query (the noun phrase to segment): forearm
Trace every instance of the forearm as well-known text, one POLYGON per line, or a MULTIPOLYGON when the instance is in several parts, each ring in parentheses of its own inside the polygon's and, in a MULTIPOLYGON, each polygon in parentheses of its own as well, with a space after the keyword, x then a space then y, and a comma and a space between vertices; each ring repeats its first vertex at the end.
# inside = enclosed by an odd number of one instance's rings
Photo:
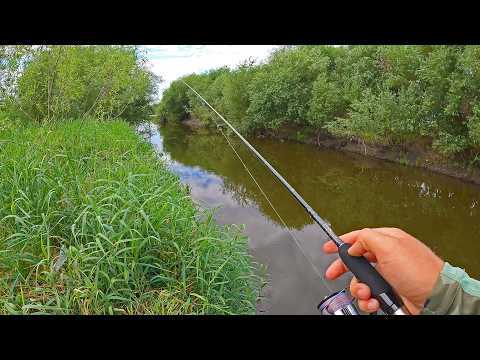
POLYGON ((480 281, 470 278, 463 269, 452 266, 446 262, 442 270, 430 297, 421 313, 423 315, 469 315, 480 314, 480 281))

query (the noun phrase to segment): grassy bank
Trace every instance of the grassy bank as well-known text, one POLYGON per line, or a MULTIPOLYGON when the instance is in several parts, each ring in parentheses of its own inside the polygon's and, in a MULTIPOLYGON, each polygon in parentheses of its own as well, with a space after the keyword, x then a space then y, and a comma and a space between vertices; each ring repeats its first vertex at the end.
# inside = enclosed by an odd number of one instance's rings
POLYGON ((53 126, 17 126, 0 120, 0 313, 113 314, 193 314, 216 313, 253 313, 256 281, 253 275, 245 237, 236 230, 217 226, 209 214, 201 215, 176 177, 165 168, 148 145, 126 123, 119 121, 104 123, 86 120, 69 122, 53 126))

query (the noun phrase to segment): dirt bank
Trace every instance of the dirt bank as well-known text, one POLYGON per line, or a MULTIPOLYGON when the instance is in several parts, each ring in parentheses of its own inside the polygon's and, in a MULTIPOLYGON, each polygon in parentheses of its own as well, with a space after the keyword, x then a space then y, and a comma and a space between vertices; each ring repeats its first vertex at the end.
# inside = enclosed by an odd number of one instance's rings
MULTIPOLYGON (((480 169, 471 167, 469 169, 465 164, 458 160, 447 159, 432 151, 427 140, 422 143, 418 142, 408 146, 376 145, 366 144, 361 141, 333 137, 327 133, 315 134, 311 131, 304 129, 289 126, 285 126, 274 131, 262 131, 255 134, 258 137, 267 137, 284 140, 288 140, 315 145, 320 147, 356 153, 366 156, 398 163, 427 169, 431 171, 458 178, 471 183, 480 184, 480 169)), ((197 129, 201 128, 205 125, 197 119, 190 118, 183 122, 193 129, 197 129)))

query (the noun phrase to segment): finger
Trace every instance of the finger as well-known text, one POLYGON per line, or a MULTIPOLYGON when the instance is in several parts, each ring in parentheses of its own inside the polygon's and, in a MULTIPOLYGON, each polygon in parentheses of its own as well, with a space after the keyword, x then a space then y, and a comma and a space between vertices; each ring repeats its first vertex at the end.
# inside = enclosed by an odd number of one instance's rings
MULTIPOLYGON (((331 264, 330 264, 326 271, 325 275, 329 280, 333 280, 337 278, 347 272, 349 272, 349 270, 345 265, 341 259, 337 259, 331 264)), ((367 260, 371 262, 375 262, 377 260, 372 255, 367 253, 366 256, 367 260)))
POLYGON ((358 298, 357 295, 357 286, 359 283, 358 279, 354 276, 351 280, 350 285, 350 292, 353 297, 358 298))
POLYGON ((341 235, 340 237, 343 242, 351 244, 355 242, 356 241, 359 234, 362 230, 357 230, 341 235))
POLYGON ((338 251, 338 249, 336 245, 330 240, 323 244, 323 249, 325 253, 330 254, 337 253, 338 251))
POLYGON ((377 262, 377 260, 375 256, 375 255, 370 252, 366 252, 366 253, 362 255, 370 262, 377 262))
POLYGON ((368 252, 368 250, 367 250, 362 242, 356 242, 348 249, 348 253, 353 256, 362 256, 368 252))
MULTIPOLYGON (((338 249, 336 245, 331 240, 323 244, 323 250, 325 253, 330 254, 338 253, 338 249)), ((376 262, 376 257, 371 253, 368 252, 363 255, 371 262, 376 262)))
POLYGON ((360 300, 369 300, 371 297, 371 291, 368 285, 358 282, 358 281, 355 277, 351 279, 350 288, 351 295, 360 300))
POLYGON ((362 311, 369 313, 375 312, 379 310, 380 306, 379 307, 379 302, 375 299, 372 298, 368 300, 358 300, 358 305, 362 311))
POLYGON ((327 269, 325 275, 329 280, 333 280, 337 278, 343 274, 349 271, 348 269, 341 260, 342 259, 336 259, 327 269))
POLYGON ((384 234, 375 230, 369 229, 362 229, 355 235, 356 237, 353 245, 349 248, 348 253, 353 256, 360 256, 368 252, 375 254, 378 258, 378 253, 385 254, 391 252, 394 245, 397 239, 384 234))
POLYGON ((370 262, 377 262, 377 259, 375 255, 371 252, 365 249, 363 245, 359 242, 354 244, 353 244, 349 250, 349 254, 353 256, 363 256, 370 262), (354 247, 356 247, 352 250, 350 249, 354 247))

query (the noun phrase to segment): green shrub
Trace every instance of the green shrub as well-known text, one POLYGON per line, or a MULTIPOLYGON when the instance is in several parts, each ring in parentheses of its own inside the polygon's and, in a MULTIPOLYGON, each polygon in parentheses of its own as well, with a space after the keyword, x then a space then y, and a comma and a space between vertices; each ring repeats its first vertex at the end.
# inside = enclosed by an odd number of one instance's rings
POLYGON ((179 121, 185 119, 187 115, 188 103, 188 99, 187 94, 188 88, 180 81, 174 81, 163 93, 161 102, 159 104, 156 109, 156 115, 161 118, 164 118, 171 121, 179 121))
POLYGON ((248 90, 251 82, 256 74, 256 69, 252 61, 247 61, 233 71, 226 77, 222 95, 222 102, 226 117, 239 131, 246 132, 253 129, 253 124, 247 114, 247 111, 250 105, 250 99, 248 90))
POLYGON ((249 85, 250 105, 247 112, 255 127, 276 128, 286 122, 290 122, 301 125, 307 123, 309 119, 309 106, 313 84, 321 70, 325 68, 329 58, 322 55, 322 47, 304 46, 296 48, 281 48, 273 53, 268 63, 262 65, 258 68, 257 73, 249 85))
POLYGON ((389 117, 391 113, 392 103, 392 99, 388 93, 384 93, 381 100, 372 92, 367 90, 363 95, 362 100, 356 100, 351 104, 349 114, 344 118, 337 118, 334 120, 326 123, 325 127, 331 134, 336 136, 353 138, 358 137, 368 142, 377 143, 385 142, 387 133, 389 117))
POLYGON ((13 80, 0 84, 4 88, 3 93, 11 109, 22 116, 37 122, 50 121, 93 116, 98 119, 117 118, 121 117, 131 121, 140 121, 142 115, 148 113, 156 90, 156 85, 159 79, 144 67, 145 60, 138 48, 129 46, 41 46, 34 48, 22 48, 16 52, 12 51, 5 73, 13 80))
POLYGON ((433 142, 433 148, 443 154, 448 155, 453 155, 460 152, 464 151, 468 146, 468 138, 460 136, 451 134, 446 132, 440 132, 437 137, 433 142))
POLYGON ((468 124, 469 138, 471 142, 474 146, 480 146, 480 104, 476 104, 473 108, 472 114, 468 119, 468 124))
MULTIPOLYGON (((323 46, 284 46, 278 49, 262 64, 253 64, 230 71, 220 69, 188 77, 196 89, 216 108, 244 132, 267 128, 276 129, 284 123, 311 129, 316 132, 327 131, 335 136, 353 138, 372 143, 406 145, 419 139, 430 138, 433 150, 448 156, 478 148, 480 140, 478 104, 480 100, 480 46, 413 46, 374 46, 362 45, 341 47, 323 46)), ((206 108, 193 93, 189 93, 183 103, 191 114, 208 123, 215 119, 212 112, 206 108)))
POLYGON ((312 97, 310 103, 308 121, 314 128, 321 128, 328 122, 337 117, 344 116, 347 108, 347 101, 344 96, 342 87, 336 81, 331 79, 328 73, 322 71, 313 84, 312 97))
MULTIPOLYGON (((222 68, 211 70, 199 75, 191 75, 183 79, 198 92, 218 111, 223 112, 222 97, 224 82, 229 73, 229 69, 223 66, 222 68)), ((209 125, 214 124, 218 120, 214 114, 192 91, 187 88, 188 106, 188 111, 190 115, 209 125)))

